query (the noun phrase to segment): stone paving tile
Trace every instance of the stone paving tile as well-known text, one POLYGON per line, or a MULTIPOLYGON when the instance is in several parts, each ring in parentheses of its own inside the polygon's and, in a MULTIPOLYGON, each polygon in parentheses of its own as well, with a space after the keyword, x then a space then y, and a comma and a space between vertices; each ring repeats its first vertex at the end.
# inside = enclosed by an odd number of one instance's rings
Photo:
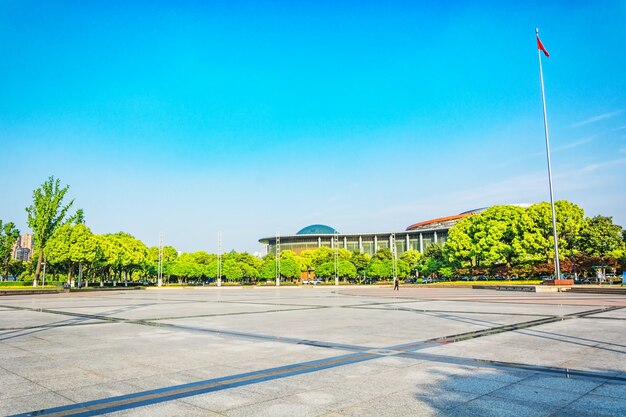
POLYGON ((101 383, 105 383, 111 381, 111 379, 94 373, 80 370, 77 370, 71 374, 67 374, 62 377, 55 377, 39 380, 37 383, 51 390, 56 391, 101 383))
POLYGON ((489 395, 484 395, 473 400, 467 403, 446 411, 445 416, 453 417, 470 416, 493 417, 548 417, 559 408, 543 404, 533 403, 530 401, 520 401, 500 398, 489 395))
POLYGON ((223 417, 223 414, 215 413, 205 409, 201 408, 179 401, 170 401, 161 403, 144 406, 130 409, 107 413, 106 416, 111 417, 219 417, 223 417))
POLYGON ((3 385, 12 385, 32 382, 30 380, 14 373, 4 369, 0 369, 0 379, 3 385))
POLYGON ((49 389, 38 384, 31 382, 27 382, 13 383, 5 381, 1 376, 0 378, 0 400, 13 398, 40 393, 48 392, 49 389))
POLYGON ((404 391, 399 393, 377 397, 370 400, 354 406, 344 408, 339 410, 340 413, 355 416, 389 417, 414 416, 438 416, 442 414, 442 411, 435 407, 427 401, 422 398, 416 398, 411 391, 404 391))
POLYGON ((438 384, 438 387, 445 390, 458 391, 480 394, 486 394, 511 384, 508 382, 503 382, 494 380, 472 377, 474 376, 455 376, 438 384))
POLYGON ((626 309, 617 309, 619 310, 614 310, 612 311, 595 314, 589 317, 600 317, 621 318, 625 318, 626 320, 626 309))
POLYGON ((50 368, 46 367, 45 363, 34 367, 26 367, 23 369, 16 369, 12 371, 16 373, 30 381, 36 382, 38 383, 44 381, 69 379, 75 376, 82 377, 89 372, 83 370, 65 366, 57 368, 55 367, 50 368))
POLYGON ((295 403, 300 403, 315 407, 320 407, 332 411, 342 409, 369 401, 372 397, 371 393, 357 391, 350 388, 340 387, 328 387, 309 390, 284 398, 295 403))
POLYGON ((183 372, 172 372, 170 373, 164 373, 143 377, 126 379, 122 382, 129 384, 138 388, 137 391, 149 390, 169 387, 179 385, 196 382, 200 379, 183 372))
POLYGON ((419 391, 413 391, 414 395, 417 400, 430 405, 432 407, 441 410, 445 410, 453 408, 466 403, 480 396, 480 394, 445 390, 440 389, 436 386, 431 387, 424 387, 424 389, 419 391))
POLYGON ((310 406, 305 404, 294 403, 286 399, 282 398, 263 402, 225 411, 224 410, 223 414, 230 417, 287 417, 315 417, 326 413, 329 411, 322 408, 310 406))
POLYGON ((138 366, 136 362, 128 364, 126 367, 120 368, 116 364, 114 368, 108 369, 101 367, 85 367, 90 371, 98 374, 110 379, 118 380, 122 381, 130 379, 155 377, 169 372, 167 370, 148 365, 144 365, 138 366))
POLYGON ((481 368, 475 367, 474 371, 471 375, 477 378, 491 379, 493 380, 512 383, 521 381, 526 379, 535 374, 534 373, 522 371, 515 371, 499 369, 489 368, 481 368))
POLYGON ((572 403, 558 412, 555 417, 585 416, 608 417, 617 417, 626 416, 626 400, 619 398, 602 396, 598 395, 588 394, 572 403))
POLYGON ((69 399, 50 391, 46 391, 19 397, 4 399, 0 400, 0 415, 4 416, 9 415, 29 412, 37 410, 41 410, 53 407, 64 406, 72 403, 69 399))
POLYGON ((264 395, 269 399, 273 399, 283 397, 324 387, 328 385, 327 379, 317 373, 303 374, 304 375, 291 376, 286 378, 261 382, 254 384, 246 385, 245 388, 250 391, 264 395))
POLYGON ((580 397, 580 393, 568 391, 564 391, 553 388, 547 388, 539 386, 524 385, 521 383, 517 383, 502 388, 491 393, 491 396, 507 399, 517 400, 522 402, 526 401, 541 404, 547 404, 556 407, 563 407, 580 397))
POLYGON ((12 346, 2 342, 2 336, 0 333, 0 357, 6 360, 13 358, 27 357, 33 354, 32 352, 12 346))
POLYGON ((609 383, 604 383, 591 391, 590 394, 607 396, 611 397, 620 398, 624 399, 626 402, 626 385, 609 383))
POLYGON ((534 375, 520 382, 520 384, 544 388, 550 390, 552 389, 582 394, 589 392, 603 383, 590 380, 574 379, 559 377, 555 377, 543 375, 534 375))
POLYGON ((68 389, 64 389, 56 391, 59 394, 75 402, 83 402, 97 400, 124 395, 134 393, 140 391, 137 386, 122 382, 115 381, 106 383, 87 386, 79 386, 68 389))
POLYGON ((208 410, 222 413, 227 410, 242 407, 253 404, 258 404, 273 399, 261 394, 248 390, 244 387, 231 388, 231 389, 213 392, 184 398, 179 401, 208 410))

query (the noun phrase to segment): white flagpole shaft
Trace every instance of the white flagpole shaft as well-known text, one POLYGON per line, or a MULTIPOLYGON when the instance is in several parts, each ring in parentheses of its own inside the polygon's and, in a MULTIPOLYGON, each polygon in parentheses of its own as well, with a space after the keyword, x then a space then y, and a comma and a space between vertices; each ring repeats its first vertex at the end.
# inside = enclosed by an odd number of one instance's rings
MULTIPOLYGON (((552 219, 553 232, 555 255, 554 263, 555 271, 555 279, 561 279, 558 245, 558 239, 556 223, 556 214, 554 202, 554 198, 552 173, 549 138, 549 133, 547 117, 545 94, 543 74, 542 70, 541 51, 542 50, 538 49, 538 54, 540 74, 544 122, 544 126, 546 146, 550 196, 552 219)), ((538 30, 537 35, 538 37, 538 30)))

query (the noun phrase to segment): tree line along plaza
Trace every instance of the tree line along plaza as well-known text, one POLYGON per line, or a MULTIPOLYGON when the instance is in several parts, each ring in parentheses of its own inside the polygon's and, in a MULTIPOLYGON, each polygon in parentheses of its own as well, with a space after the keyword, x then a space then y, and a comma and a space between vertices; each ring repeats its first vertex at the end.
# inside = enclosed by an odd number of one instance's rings
MULTIPOLYGON (((88 227, 82 210, 70 212, 74 200, 63 202, 69 186, 62 187, 59 180, 52 177, 33 193, 33 203, 25 209, 31 234, 21 234, 13 222, 0 219, 0 272, 3 280, 36 286, 43 282, 74 285, 75 281, 104 285, 154 283, 203 284, 270 284, 284 282, 297 283, 314 276, 330 282, 359 282, 397 278, 413 280, 424 277, 454 280, 479 276, 537 279, 553 274, 554 256, 550 203, 493 206, 412 224, 403 231, 380 233, 343 233, 324 225, 307 226, 294 235, 264 237, 258 241, 265 246, 266 254, 261 257, 245 252, 223 251, 219 244, 217 254, 199 250, 182 254, 169 245, 148 246, 127 232, 96 234, 88 227), (32 257, 26 260, 23 255, 32 253, 32 257)), ((563 200, 556 202, 556 217, 562 272, 578 277, 596 276, 599 269, 616 278, 626 269, 626 232, 609 217, 601 215, 586 217, 583 209, 574 203, 563 200)))

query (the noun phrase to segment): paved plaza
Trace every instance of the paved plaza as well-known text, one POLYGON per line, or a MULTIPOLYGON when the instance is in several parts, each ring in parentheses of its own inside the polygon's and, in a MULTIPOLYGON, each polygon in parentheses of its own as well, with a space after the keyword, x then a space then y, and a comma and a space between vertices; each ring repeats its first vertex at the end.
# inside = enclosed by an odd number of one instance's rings
POLYGON ((626 296, 593 294, 499 292, 490 290, 414 288, 352 287, 221 288, 161 289, 0 297, 0 415, 107 416, 584 416, 626 416, 626 296))

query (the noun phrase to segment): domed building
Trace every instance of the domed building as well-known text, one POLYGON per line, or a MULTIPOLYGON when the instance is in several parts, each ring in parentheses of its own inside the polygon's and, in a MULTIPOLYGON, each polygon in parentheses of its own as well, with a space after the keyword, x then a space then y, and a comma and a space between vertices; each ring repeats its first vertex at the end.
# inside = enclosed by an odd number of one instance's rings
POLYGON ((285 235, 263 238, 258 241, 264 245, 267 253, 276 253, 277 242, 280 243, 280 251, 289 250, 299 254, 305 250, 313 250, 322 246, 333 248, 337 246, 351 251, 357 251, 371 255, 375 254, 380 248, 391 248, 394 244, 398 256, 408 250, 416 250, 422 253, 431 243, 444 244, 447 239, 449 229, 461 219, 470 215, 483 212, 487 208, 482 208, 450 216, 433 219, 416 223, 409 226, 403 231, 397 232, 375 233, 356 233, 342 234, 332 227, 320 224, 315 224, 304 227, 294 235, 285 235))
POLYGON ((319 224, 309 225, 309 226, 305 227, 296 233, 296 235, 307 235, 328 234, 332 234, 339 233, 335 229, 329 226, 319 224))

